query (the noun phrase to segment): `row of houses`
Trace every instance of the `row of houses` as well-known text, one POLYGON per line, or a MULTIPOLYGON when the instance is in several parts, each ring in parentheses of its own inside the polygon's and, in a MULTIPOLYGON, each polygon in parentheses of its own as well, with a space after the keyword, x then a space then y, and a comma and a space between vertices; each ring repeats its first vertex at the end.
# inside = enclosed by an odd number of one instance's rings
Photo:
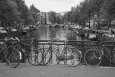
MULTIPOLYGON (((38 13, 40 14, 40 21, 37 23, 42 24, 51 24, 50 19, 49 21, 50 13, 51 12, 42 12, 38 13)), ((56 14, 57 17, 61 17, 66 13, 64 12, 60 13, 56 13, 56 14)))
POLYGON ((49 16, 48 12, 40 12, 40 21, 37 22, 40 24, 51 24, 51 22, 49 20, 49 16))

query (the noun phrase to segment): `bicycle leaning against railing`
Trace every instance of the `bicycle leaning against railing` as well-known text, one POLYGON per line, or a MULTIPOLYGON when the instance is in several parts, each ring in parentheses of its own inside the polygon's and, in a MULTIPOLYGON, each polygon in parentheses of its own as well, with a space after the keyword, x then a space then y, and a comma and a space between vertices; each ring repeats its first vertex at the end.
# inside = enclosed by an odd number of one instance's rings
POLYGON ((21 39, 20 41, 17 37, 13 38, 13 37, 8 38, 10 37, 7 38, 6 36, 5 40, 7 40, 3 43, 1 43, 1 47, 0 48, 2 51, 1 53, 0 51, 0 55, 4 54, 2 55, 4 56, 0 57, 0 62, 3 62, 1 61, 5 59, 6 62, 10 67, 15 68, 19 65, 23 58, 23 60, 25 60, 29 58, 30 48, 29 50, 30 46, 29 45, 21 42, 21 39), (4 44, 6 47, 3 48, 4 44), (27 47, 29 48, 24 48, 27 47))
POLYGON ((68 45, 68 41, 63 41, 59 40, 55 42, 57 42, 57 44, 53 44, 53 47, 56 47, 52 49, 54 49, 53 53, 54 52, 56 56, 56 60, 57 64, 60 64, 60 62, 64 62, 65 65, 70 66, 76 66, 80 65, 82 56, 82 54, 80 50, 76 48, 69 44, 68 45))
POLYGON ((112 56, 110 54, 111 52, 109 48, 107 46, 109 45, 103 44, 105 43, 101 40, 102 34, 103 33, 98 33, 98 40, 96 41, 89 41, 96 44, 97 45, 92 46, 90 44, 91 48, 87 50, 86 51, 84 55, 84 63, 85 61, 86 65, 91 66, 96 66, 100 65, 103 59, 104 58, 108 58, 106 59, 110 60, 110 56, 112 56))
POLYGON ((85 65, 92 66, 97 66, 101 63, 102 59, 102 58, 104 54, 102 47, 102 45, 97 45, 97 47, 93 47, 87 50, 86 51, 84 55, 84 62, 87 64, 85 65))
POLYGON ((70 45, 64 44, 68 42, 67 41, 65 42, 66 41, 54 40, 49 40, 42 42, 44 40, 40 41, 42 40, 33 39, 32 43, 30 44, 32 45, 31 48, 31 53, 29 59, 29 63, 33 65, 46 65, 52 62, 53 60, 54 62, 53 58, 55 57, 53 54, 54 53, 56 55, 56 61, 58 65, 61 61, 65 62, 63 63, 69 66, 76 66, 80 64, 81 62, 81 58, 82 56, 81 51, 80 51, 74 47, 73 47, 70 45), (59 48, 62 47, 63 47, 63 49, 59 48))
POLYGON ((20 53, 14 48, 15 47, 11 45, 11 41, 15 40, 11 37, 12 38, 7 38, 6 36, 5 40, 0 42, 0 62, 1 62, 5 61, 7 65, 8 64, 10 67, 14 68, 18 66, 20 58, 20 53), (12 65, 12 63, 13 63, 13 64, 12 65))
POLYGON ((31 42, 31 50, 28 61, 29 61, 29 63, 36 66, 39 65, 46 65, 50 62, 51 58, 51 53, 50 46, 50 42, 45 43, 47 42, 39 42, 41 41, 37 42, 39 41, 35 38, 33 38, 31 42))

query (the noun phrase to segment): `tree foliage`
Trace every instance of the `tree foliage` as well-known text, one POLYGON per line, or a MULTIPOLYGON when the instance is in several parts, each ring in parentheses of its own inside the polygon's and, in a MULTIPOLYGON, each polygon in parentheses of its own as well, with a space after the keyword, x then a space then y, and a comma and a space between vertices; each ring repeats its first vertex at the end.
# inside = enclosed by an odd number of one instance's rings
POLYGON ((20 16, 21 18, 21 22, 22 20, 23 24, 28 25, 29 24, 33 24, 34 23, 34 19, 29 9, 26 5, 24 1, 22 0, 16 0, 17 6, 18 4, 18 9, 21 14, 20 16))
POLYGON ((38 9, 33 5, 31 5, 30 8, 31 13, 34 19, 34 23, 37 24, 40 19, 39 16, 40 18, 40 13, 39 15, 40 10, 38 9))
POLYGON ((49 11, 49 21, 54 24, 55 22, 56 24, 56 12, 51 11, 50 13, 49 11))
POLYGON ((58 24, 63 24, 64 22, 64 16, 59 13, 53 12, 55 11, 51 11, 49 12, 48 13, 48 17, 50 22, 53 24, 57 23, 58 24))
POLYGON ((17 21, 18 21, 19 17, 20 19, 20 14, 17 9, 17 5, 13 5, 11 6, 9 2, 7 1, 9 0, 0 0, 0 18, 1 26, 8 26, 9 24, 9 26, 13 24, 17 21))
POLYGON ((81 5, 76 5, 78 6, 74 7, 74 10, 72 7, 71 12, 70 10, 67 14, 66 12, 65 19, 71 22, 73 22, 79 24, 86 24, 88 21, 90 24, 89 20, 94 19, 96 23, 97 21, 98 25, 102 23, 102 21, 104 21, 108 23, 109 25, 111 22, 111 21, 115 20, 115 5, 114 7, 115 3, 115 0, 84 0, 84 1, 79 4, 81 5))
POLYGON ((38 21, 37 18, 38 16, 37 15, 33 15, 33 9, 34 11, 34 12, 38 13, 40 11, 34 7, 31 8, 31 10, 28 8, 24 1, 25 0, 0 0, 0 26, 7 27, 13 27, 18 25, 16 24, 21 24, 30 25, 34 24, 38 21))

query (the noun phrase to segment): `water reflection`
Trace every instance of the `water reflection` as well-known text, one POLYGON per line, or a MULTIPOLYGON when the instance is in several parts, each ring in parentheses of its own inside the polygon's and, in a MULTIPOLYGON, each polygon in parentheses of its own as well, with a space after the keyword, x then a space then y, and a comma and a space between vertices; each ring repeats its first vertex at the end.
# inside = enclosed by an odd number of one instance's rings
POLYGON ((53 39, 66 40, 81 40, 81 37, 77 36, 76 33, 73 32, 67 29, 61 28, 38 28, 36 31, 29 33, 28 38, 37 38, 39 40, 51 40, 53 37, 53 39))

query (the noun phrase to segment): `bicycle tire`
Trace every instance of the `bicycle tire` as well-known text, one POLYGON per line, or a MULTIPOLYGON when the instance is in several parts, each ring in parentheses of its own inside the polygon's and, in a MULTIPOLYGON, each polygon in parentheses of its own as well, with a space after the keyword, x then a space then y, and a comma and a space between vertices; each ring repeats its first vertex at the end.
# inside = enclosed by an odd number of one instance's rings
POLYGON ((7 47, 7 49, 3 52, 5 52, 4 56, 6 64, 9 64, 8 61, 10 54, 13 52, 14 46, 11 46, 7 47))
POLYGON ((0 63, 2 63, 3 62, 5 58, 4 57, 4 51, 3 53, 0 49, 0 63))
POLYGON ((42 53, 40 51, 34 50, 30 52, 29 55, 28 62, 32 65, 37 66, 41 64, 42 58, 42 53))
POLYGON ((9 55, 8 62, 9 66, 12 68, 16 68, 19 64, 21 60, 21 52, 17 49, 13 49, 13 52, 9 55))
POLYGON ((60 64, 61 61, 64 61, 64 46, 60 45, 59 45, 57 49, 55 54, 56 56, 56 63, 59 64, 60 64))
POLYGON ((59 64, 60 62, 60 58, 62 54, 58 51, 56 53, 56 63, 59 64))
MULTIPOLYGON (((88 66, 97 66, 100 65, 101 62, 102 61, 102 56, 100 58, 96 57, 96 55, 94 55, 94 52, 97 51, 97 52, 100 51, 100 50, 97 49, 90 49, 85 52, 85 54, 84 54, 84 61, 86 63, 86 65, 88 65, 88 66)), ((101 55, 100 53, 97 53, 101 55)), ((102 50, 101 50, 102 51, 102 50)))
POLYGON ((81 51, 75 48, 70 48, 67 50, 67 54, 65 55, 67 55, 66 59, 69 55, 69 59, 67 59, 67 65, 71 67, 74 67, 80 65, 82 56, 81 51))
POLYGON ((112 54, 113 52, 113 57, 112 55, 113 59, 113 63, 115 64, 115 49, 114 47, 112 54))
POLYGON ((4 49, 6 49, 6 45, 3 41, 1 45, 0 43, 0 63, 4 61, 5 61, 5 56, 6 52, 4 55, 4 49))
POLYGON ((115 65, 115 47, 112 52, 112 60, 115 65))
POLYGON ((42 50, 42 61, 41 65, 47 65, 51 60, 51 52, 48 48, 44 48, 44 51, 42 48, 41 52, 42 50))
POLYGON ((113 59, 114 65, 115 63, 115 55, 114 53, 113 59))

